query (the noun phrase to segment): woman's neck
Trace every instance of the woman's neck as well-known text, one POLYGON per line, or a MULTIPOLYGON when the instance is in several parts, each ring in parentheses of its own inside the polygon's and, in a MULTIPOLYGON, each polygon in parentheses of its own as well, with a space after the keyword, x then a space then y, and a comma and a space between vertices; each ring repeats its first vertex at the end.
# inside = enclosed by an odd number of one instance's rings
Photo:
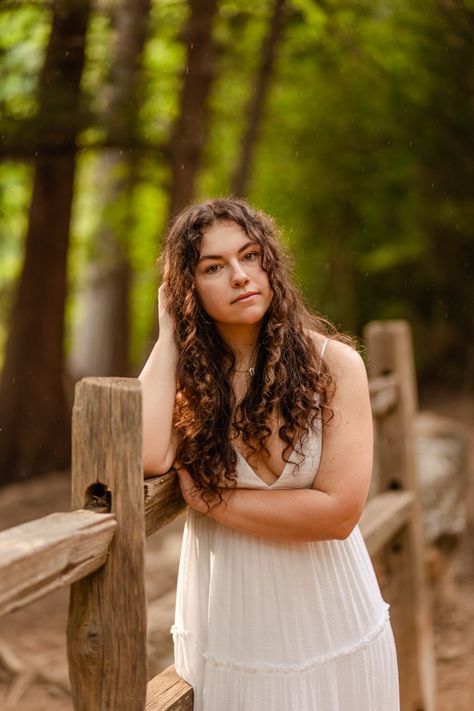
POLYGON ((234 353, 236 361, 234 366, 235 370, 247 370, 254 366, 259 333, 261 329, 261 323, 256 324, 237 326, 226 324, 217 324, 220 334, 230 347, 234 353))

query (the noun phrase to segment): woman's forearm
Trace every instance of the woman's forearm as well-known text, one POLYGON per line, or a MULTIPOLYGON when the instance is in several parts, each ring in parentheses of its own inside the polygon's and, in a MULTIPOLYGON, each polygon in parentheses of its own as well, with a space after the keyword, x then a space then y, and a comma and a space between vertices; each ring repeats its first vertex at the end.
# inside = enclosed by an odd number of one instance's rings
POLYGON ((172 330, 162 329, 159 338, 152 351, 139 377, 142 384, 143 400, 143 456, 145 473, 158 474, 166 472, 172 465, 175 453, 172 441, 172 421, 176 392, 176 371, 177 351, 172 330))
POLYGON ((300 542, 346 538, 357 523, 361 510, 351 502, 343 502, 340 497, 315 489, 263 490, 247 489, 220 489, 224 500, 214 505, 209 511, 188 471, 176 463, 182 494, 188 505, 213 518, 221 524, 242 532, 275 540, 300 542))
POLYGON ((239 489, 225 495, 225 502, 217 506, 210 514, 216 521, 239 531, 280 541, 310 541, 346 538, 356 523, 353 516, 345 512, 335 497, 314 489, 297 489, 268 491, 245 489, 239 489))

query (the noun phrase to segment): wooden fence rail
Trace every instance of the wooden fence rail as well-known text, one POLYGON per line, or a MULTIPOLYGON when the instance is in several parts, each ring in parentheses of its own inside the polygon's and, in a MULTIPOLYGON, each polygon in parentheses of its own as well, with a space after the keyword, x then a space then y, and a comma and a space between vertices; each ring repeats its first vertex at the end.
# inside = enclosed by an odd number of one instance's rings
MULTIPOLYGON (((73 415, 72 512, 49 516, 0 533, 0 615, 21 607, 62 585, 72 585, 68 625, 68 659, 75 711, 184 711, 193 709, 193 691, 170 667, 147 683, 146 666, 146 607, 144 579, 145 537, 168 524, 186 508, 174 472, 143 481, 142 458, 141 394, 139 381, 132 379, 88 378, 78 383, 73 415)), ((369 364, 369 382, 376 434, 376 485, 359 524, 369 551, 384 567, 383 594, 389 603, 398 652, 402 711, 435 711, 435 673, 430 608, 424 577, 422 524, 413 453, 413 420, 416 410, 416 387, 410 329, 405 321, 369 323, 365 332, 369 364)))
POLYGON ((55 513, 37 520, 0 532, 0 616, 14 610, 21 608, 55 589, 72 583, 90 574, 102 566, 105 562, 116 525, 113 515, 98 516, 90 511, 76 511, 67 513, 55 513))

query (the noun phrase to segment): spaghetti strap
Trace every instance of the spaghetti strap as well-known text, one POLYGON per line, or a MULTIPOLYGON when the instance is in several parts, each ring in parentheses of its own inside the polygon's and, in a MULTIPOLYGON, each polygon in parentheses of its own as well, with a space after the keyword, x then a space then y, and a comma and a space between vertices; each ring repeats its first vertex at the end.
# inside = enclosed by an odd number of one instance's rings
POLYGON ((319 375, 321 371, 321 367, 323 359, 327 344, 328 344, 329 338, 325 338, 325 339, 321 348, 319 362, 318 371, 318 375, 319 375))

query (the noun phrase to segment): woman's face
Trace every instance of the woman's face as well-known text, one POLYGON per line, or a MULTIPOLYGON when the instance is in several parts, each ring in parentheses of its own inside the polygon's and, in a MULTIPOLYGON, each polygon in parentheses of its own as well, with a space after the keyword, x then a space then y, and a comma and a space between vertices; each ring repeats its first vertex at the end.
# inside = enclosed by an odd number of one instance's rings
POLYGON ((238 326, 258 324, 263 318, 271 303, 273 296, 266 273, 261 266, 261 246, 252 241, 241 227, 232 221, 222 221, 214 224, 206 230, 201 241, 200 256, 195 271, 195 281, 196 289, 202 305, 209 316, 215 321, 217 326, 238 326))

